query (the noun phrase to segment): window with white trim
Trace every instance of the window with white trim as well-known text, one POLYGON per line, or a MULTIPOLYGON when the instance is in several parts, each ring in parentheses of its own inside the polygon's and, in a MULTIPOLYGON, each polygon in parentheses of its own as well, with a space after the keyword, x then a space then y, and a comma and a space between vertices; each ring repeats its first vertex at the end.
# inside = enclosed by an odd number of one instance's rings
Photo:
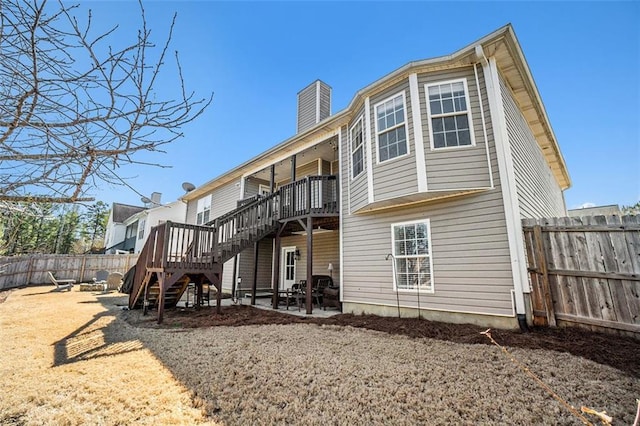
POLYGON ((211 203, 212 198, 211 194, 202 198, 197 201, 197 217, 196 224, 199 225, 207 223, 210 219, 211 203))
POLYGON ((364 170, 364 133, 362 116, 361 116, 350 130, 351 163, 351 177, 353 179, 360 175, 364 170))
POLYGON ((401 223, 391 225, 393 250, 395 263, 394 274, 394 286, 396 290, 416 290, 433 292, 433 270, 430 235, 430 224, 428 219, 420 221, 401 223))
POLYGON ((138 239, 140 240, 144 238, 145 231, 146 221, 147 220, 143 219, 139 222, 138 227, 138 239))
POLYGON ((380 103, 375 106, 376 126, 376 134, 378 146, 378 162, 382 162, 408 154, 407 135, 405 112, 405 104, 404 91, 398 95, 380 103))
POLYGON ((462 79, 440 83, 424 85, 428 97, 427 108, 430 124, 430 132, 432 149, 470 146, 475 145, 468 90, 466 80, 462 79))

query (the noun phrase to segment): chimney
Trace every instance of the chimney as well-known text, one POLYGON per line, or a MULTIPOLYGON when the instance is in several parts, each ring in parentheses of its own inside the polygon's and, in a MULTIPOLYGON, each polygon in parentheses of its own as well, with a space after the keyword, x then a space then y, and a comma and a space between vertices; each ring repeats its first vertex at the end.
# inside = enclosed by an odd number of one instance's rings
POLYGON ((318 79, 298 93, 298 106, 297 129, 297 133, 303 132, 331 115, 331 87, 318 79))
POLYGON ((157 206, 161 204, 161 198, 162 194, 158 192, 153 192, 151 195, 151 201, 152 207, 155 206, 157 206))

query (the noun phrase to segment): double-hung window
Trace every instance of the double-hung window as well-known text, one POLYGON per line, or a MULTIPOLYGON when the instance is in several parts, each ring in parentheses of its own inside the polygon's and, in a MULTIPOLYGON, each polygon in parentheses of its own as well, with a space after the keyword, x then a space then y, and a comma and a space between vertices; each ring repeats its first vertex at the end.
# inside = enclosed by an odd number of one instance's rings
POLYGON ((207 223, 210 219, 211 203, 211 199, 212 199, 211 195, 207 195, 197 201, 197 217, 196 224, 199 225, 207 223))
POLYGON ((394 285, 396 290, 415 290, 433 292, 433 270, 429 220, 391 224, 393 251, 395 264, 394 273, 394 285))
POLYGON ((364 170, 364 140, 363 121, 361 116, 350 130, 351 167, 351 177, 353 179, 360 175, 364 170))
POLYGON ((406 122, 405 111, 405 98, 404 92, 380 103, 375 106, 376 126, 376 131, 378 146, 378 162, 383 162, 404 155, 408 153, 406 122))
POLYGON ((425 90, 428 96, 427 109, 430 120, 430 132, 432 149, 470 146, 475 145, 468 90, 466 80, 464 79, 425 85, 425 90))

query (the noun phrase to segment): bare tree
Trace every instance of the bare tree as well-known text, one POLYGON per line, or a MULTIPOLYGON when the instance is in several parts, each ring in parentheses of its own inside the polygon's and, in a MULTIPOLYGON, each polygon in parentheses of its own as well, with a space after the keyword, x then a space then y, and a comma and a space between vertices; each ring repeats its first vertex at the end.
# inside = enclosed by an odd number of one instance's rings
POLYGON ((80 8, 61 2, 50 4, 43 0, 0 0, 0 202, 42 202, 69 203, 94 200, 86 192, 101 182, 127 184, 113 171, 126 164, 148 164, 139 160, 139 154, 144 151, 162 152, 162 146, 182 136, 182 126, 199 116, 212 101, 212 96, 197 98, 194 93, 186 91, 177 52, 171 54, 169 47, 176 19, 175 14, 164 43, 157 48, 151 41, 143 6, 140 2, 141 26, 134 41, 115 47, 107 43, 118 30, 118 25, 94 35, 91 10, 82 21, 75 16, 80 8), (172 55, 175 59, 176 77, 175 86, 180 94, 174 99, 164 100, 155 88, 161 71, 172 55))

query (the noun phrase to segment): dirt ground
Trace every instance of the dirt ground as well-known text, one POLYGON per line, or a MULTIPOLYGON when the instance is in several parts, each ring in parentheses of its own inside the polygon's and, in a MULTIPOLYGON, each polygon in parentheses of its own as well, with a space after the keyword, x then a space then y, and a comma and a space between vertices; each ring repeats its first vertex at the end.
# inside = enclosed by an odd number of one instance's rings
MULTIPOLYGON (((430 322, 423 320, 340 315, 325 319, 307 319, 245 306, 224 307, 222 315, 215 315, 212 309, 166 311, 165 323, 158 327, 153 317, 122 309, 127 296, 84 292, 57 293, 44 286, 0 293, 0 347, 0 424, 107 424, 579 424, 583 424, 522 371, 481 333, 481 327, 430 322)), ((614 424, 633 424, 640 387, 640 341, 575 329, 545 330, 523 333, 493 329, 492 336, 571 405, 604 410, 614 417, 614 424)))
MULTIPOLYGON (((215 307, 204 307, 197 311, 180 309, 166 311, 164 324, 158 325, 153 314, 147 317, 141 316, 134 312, 124 316, 127 321, 135 326, 158 328, 195 328, 221 326, 233 326, 279 324, 311 324, 356 327, 416 338, 429 338, 456 343, 493 345, 486 336, 479 334, 487 329, 469 324, 451 324, 414 318, 393 318, 365 315, 340 314, 329 318, 313 318, 299 317, 279 312, 252 308, 246 305, 222 307, 222 315, 215 315, 215 307)), ((542 349, 567 353, 618 369, 640 378, 640 339, 599 333, 579 328, 532 328, 527 332, 507 330, 492 330, 491 334, 497 342, 504 346, 531 349, 542 349)))

